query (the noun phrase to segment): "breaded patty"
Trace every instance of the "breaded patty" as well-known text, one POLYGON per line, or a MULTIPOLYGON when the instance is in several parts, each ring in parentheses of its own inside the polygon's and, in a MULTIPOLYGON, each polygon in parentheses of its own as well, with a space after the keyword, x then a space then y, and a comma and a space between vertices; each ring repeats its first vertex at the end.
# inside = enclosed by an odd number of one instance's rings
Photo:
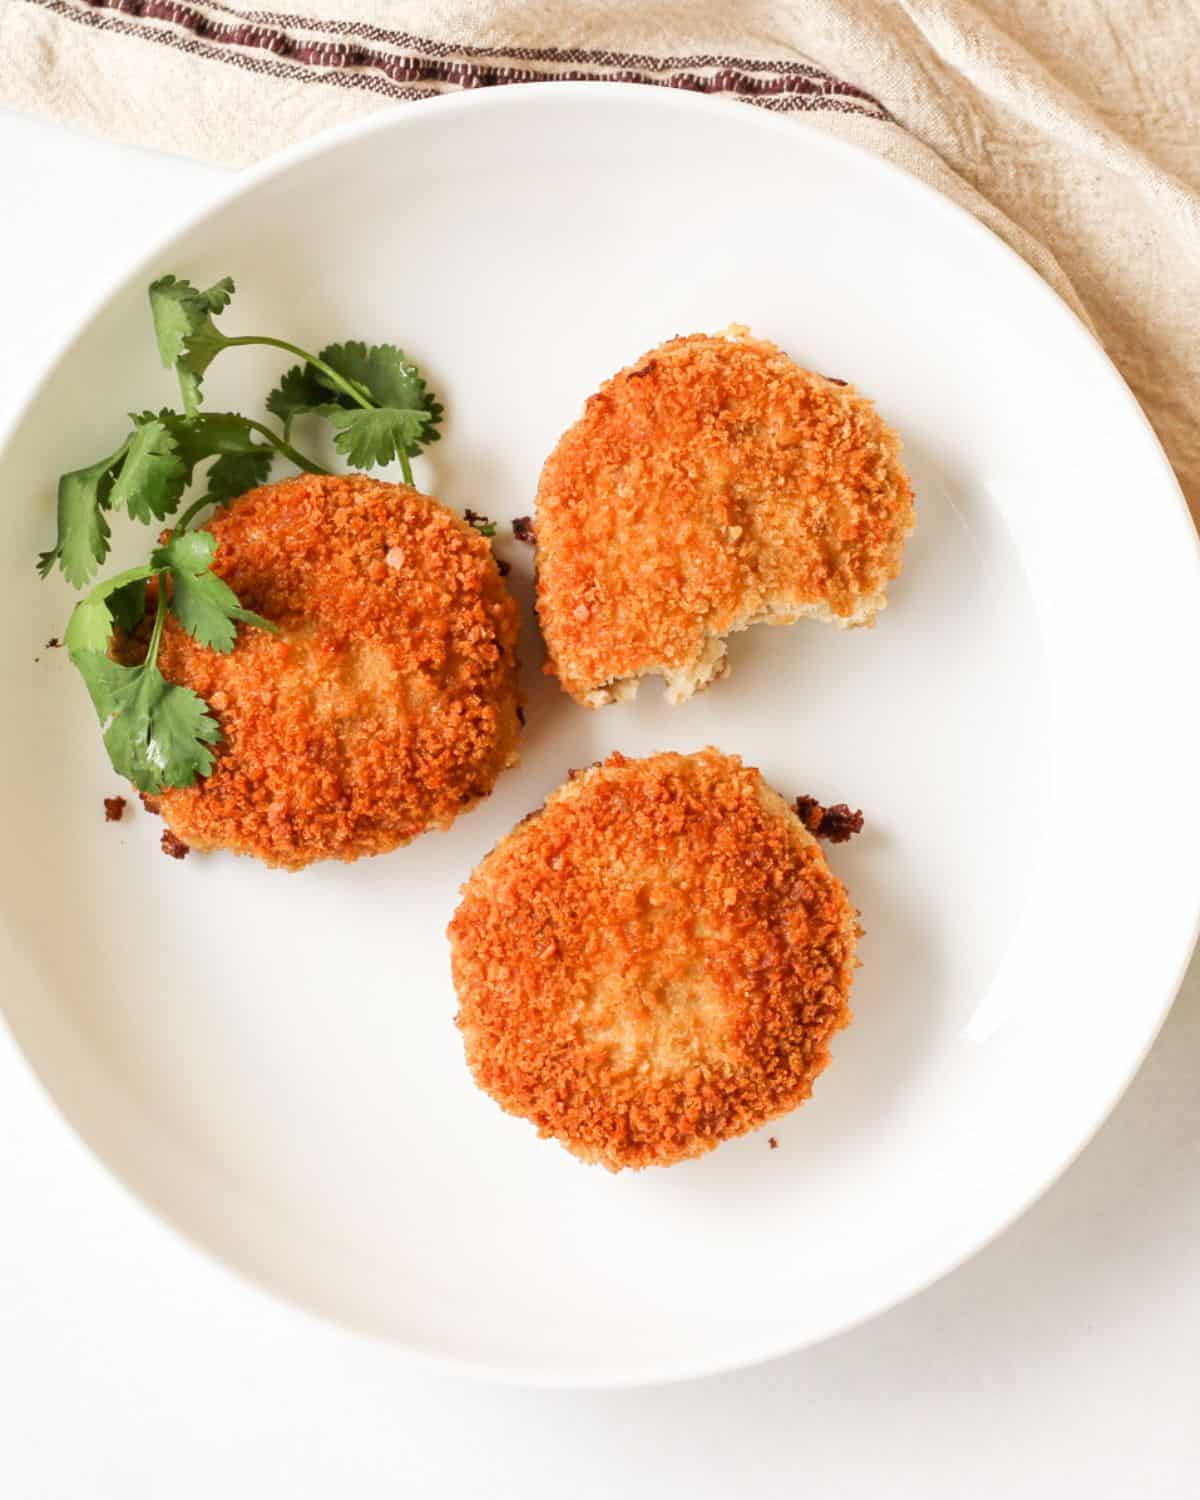
POLYGON ((168 614, 158 663, 167 679, 190 686, 207 701, 223 735, 211 774, 188 788, 168 790, 157 801, 170 830, 193 849, 226 848, 293 869, 324 858, 350 860, 395 849, 430 827, 442 827, 491 791, 499 773, 517 760, 518 698, 516 671, 517 613, 485 539, 440 503, 407 487, 354 476, 303 476, 251 491, 217 514, 209 526, 218 542, 214 568, 234 589, 243 605, 277 624, 279 636, 242 626, 235 649, 227 656, 196 644, 168 614))
POLYGON ((529 1119, 579 1157, 615 1169, 670 1164, 695 1156, 799 1106, 828 1062, 831 1036, 850 1021, 848 1001, 856 960, 857 914, 808 830, 785 802, 737 758, 709 749, 693 755, 666 753, 635 761, 614 753, 602 766, 575 775, 485 857, 468 882, 448 932, 467 1060, 477 1082, 509 1112, 529 1119))
POLYGON ((676 337, 610 380, 588 400, 582 419, 567 431, 543 468, 537 496, 538 611, 552 672, 571 696, 588 707, 634 696, 640 676, 664 676, 669 701, 680 702, 727 672, 724 636, 755 623, 785 624, 807 616, 846 626, 869 624, 886 603, 886 586, 900 571, 904 541, 913 526, 913 494, 899 459, 900 443, 867 399, 845 384, 802 369, 774 346, 731 330, 729 335, 676 337))

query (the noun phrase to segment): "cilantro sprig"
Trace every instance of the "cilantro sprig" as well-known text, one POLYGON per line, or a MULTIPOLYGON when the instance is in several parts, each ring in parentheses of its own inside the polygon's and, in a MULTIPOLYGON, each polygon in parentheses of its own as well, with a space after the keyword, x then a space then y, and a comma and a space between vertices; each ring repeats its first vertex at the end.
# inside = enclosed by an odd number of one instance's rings
POLYGON ((406 483, 412 483, 410 460, 438 437, 443 408, 402 350, 388 345, 368 346, 358 341, 327 346, 318 357, 307 356, 304 364, 291 367, 267 399, 267 408, 284 422, 285 437, 297 416, 312 412, 328 418, 336 429, 335 446, 356 467, 367 468, 399 459, 406 483))
POLYGON ((399 460, 406 484, 412 484, 411 460, 438 437, 443 409, 413 364, 396 345, 368 345, 357 341, 328 345, 317 356, 286 340, 259 334, 226 335, 213 319, 227 308, 235 289, 230 277, 203 291, 170 275, 151 285, 150 299, 159 349, 164 365, 177 371, 186 412, 198 411, 203 379, 215 358, 226 349, 257 344, 279 349, 303 361, 289 369, 267 399, 267 409, 284 422, 283 441, 287 441, 296 416, 311 412, 327 418, 336 429, 335 447, 357 468, 369 468, 399 460))
POLYGON ((275 625, 241 606, 233 590, 210 569, 218 543, 209 531, 176 531, 152 553, 148 565, 127 570, 95 586, 75 607, 64 635, 68 654, 83 679, 104 730, 104 740, 113 768, 144 792, 156 794, 168 787, 185 786, 212 769, 211 745, 221 737, 205 703, 192 690, 166 681, 158 670, 157 659, 166 613, 174 612, 184 629, 198 642, 225 654, 234 648, 237 622, 274 632, 275 625), (109 655, 114 632, 133 633, 144 620, 148 589, 153 580, 156 591, 154 622, 142 663, 131 666, 120 664, 109 655))
POLYGON ((158 669, 158 653, 168 612, 200 644, 225 654, 235 648, 239 624, 274 632, 275 625, 246 609, 213 567, 218 542, 209 531, 191 528, 201 510, 228 502, 268 479, 276 455, 310 473, 329 472, 291 444, 291 425, 301 414, 315 414, 333 425, 335 448, 359 468, 399 461, 406 483, 413 483, 411 460, 438 437, 443 410, 410 360, 395 346, 350 342, 328 346, 317 356, 285 340, 261 335, 226 335, 214 320, 227 309, 236 289, 228 276, 204 290, 170 274, 150 285, 149 298, 157 346, 164 365, 176 371, 184 410, 163 409, 130 414, 131 429, 118 447, 97 462, 62 475, 57 486, 57 540, 37 561, 43 578, 58 568, 75 589, 87 588, 111 550, 111 516, 122 512, 139 524, 163 523, 176 513, 202 465, 208 464, 204 489, 160 540, 146 563, 94 584, 76 606, 64 636, 71 660, 83 678, 103 728, 112 767, 148 794, 188 785, 211 770, 220 731, 205 702, 192 690, 167 681, 158 669), (201 410, 204 380, 215 358, 228 348, 255 344, 279 348, 299 359, 266 399, 267 410, 283 422, 282 432, 239 413, 201 410), (143 624, 152 592, 154 614, 143 660, 126 666, 111 656, 116 633, 131 634, 143 624))
POLYGON ((220 731, 202 699, 193 690, 167 681, 157 668, 157 656, 168 604, 165 570, 141 568, 98 586, 76 608, 67 627, 66 642, 72 663, 80 671, 104 731, 104 741, 113 768, 142 791, 156 795, 168 787, 182 787, 212 770, 212 746, 220 739, 220 731), (112 630, 117 623, 128 630, 140 619, 150 576, 159 580, 153 628, 143 662, 134 666, 121 665, 107 654, 112 630))

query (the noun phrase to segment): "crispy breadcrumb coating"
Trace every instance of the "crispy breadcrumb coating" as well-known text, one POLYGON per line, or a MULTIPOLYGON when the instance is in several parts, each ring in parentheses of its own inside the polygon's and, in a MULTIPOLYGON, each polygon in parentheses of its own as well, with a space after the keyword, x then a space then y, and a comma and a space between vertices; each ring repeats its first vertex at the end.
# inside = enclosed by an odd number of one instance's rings
POLYGON ((807 615, 846 626, 868 624, 886 603, 886 585, 900 572, 904 542, 913 525, 913 494, 899 460, 899 441, 866 398, 844 384, 801 368, 774 346, 731 330, 728 336, 695 335, 671 340, 604 384, 545 463, 537 495, 538 612, 549 655, 547 668, 576 700, 590 707, 633 696, 641 675, 662 675, 671 701, 680 701, 727 672, 724 636, 758 622, 785 624, 807 615))
POLYGON ((501 770, 516 761, 519 730, 516 669, 517 609, 500 579, 488 542, 440 503, 414 490, 364 477, 304 475, 248 493, 217 514, 209 526, 219 542, 213 569, 233 587, 243 605, 277 624, 279 636, 242 626, 234 652, 224 655, 199 645, 168 615, 158 663, 167 679, 190 686, 207 701, 223 732, 212 773, 189 788, 167 790, 156 801, 173 835, 193 849, 227 848, 293 869, 326 857, 347 860, 395 849, 430 827, 442 827, 490 792, 501 770))
POLYGON ((477 1082, 509 1112, 527 1118, 578 1156, 614 1169, 679 1163, 791 1110, 805 1100, 829 1058, 830 1037, 850 1020, 848 1001, 855 962, 857 914, 809 831, 757 771, 709 748, 691 756, 665 752, 640 761, 613 754, 602 765, 577 773, 488 855, 469 879, 448 932, 467 1060, 477 1082))

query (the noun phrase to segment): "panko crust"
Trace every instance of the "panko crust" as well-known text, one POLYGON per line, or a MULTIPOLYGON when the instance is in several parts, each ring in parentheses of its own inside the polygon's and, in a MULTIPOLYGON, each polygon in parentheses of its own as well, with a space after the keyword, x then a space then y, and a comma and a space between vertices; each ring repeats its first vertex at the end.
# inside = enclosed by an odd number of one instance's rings
POLYGON ((198 644, 168 615, 158 663, 167 679, 190 686, 207 701, 223 732, 212 773, 190 787, 165 791, 157 801, 170 830, 194 849, 226 848, 292 869, 327 857, 347 861, 396 849, 430 827, 442 827, 490 792, 501 770, 517 761, 519 695, 516 676, 517 608, 500 579, 489 543, 439 502, 405 486, 354 476, 304 476, 252 490, 218 513, 208 527, 219 541, 213 569, 233 587, 243 605, 277 624, 280 635, 242 626, 235 649, 225 656, 198 644))
POLYGON ((466 1056, 476 1082, 510 1113, 525 1117, 580 1157, 615 1170, 669 1164, 695 1157, 800 1105, 829 1060, 829 1040, 850 1021, 849 997, 856 960, 857 914, 814 839, 786 803, 737 758, 710 749, 691 755, 665 753, 635 761, 618 754, 567 782, 493 850, 471 875, 448 932, 466 1056))
POLYGON ((723 636, 758 621, 781 624, 809 615, 844 625, 869 624, 886 603, 886 586, 900 572, 904 542, 914 523, 913 492, 901 464, 899 440, 855 388, 801 368, 776 347, 732 329, 727 336, 691 335, 670 340, 609 380, 587 401, 582 419, 567 431, 543 468, 536 501, 538 612, 549 655, 546 668, 576 700, 589 707, 632 695, 641 675, 663 675, 672 701, 679 701, 726 672, 723 636))

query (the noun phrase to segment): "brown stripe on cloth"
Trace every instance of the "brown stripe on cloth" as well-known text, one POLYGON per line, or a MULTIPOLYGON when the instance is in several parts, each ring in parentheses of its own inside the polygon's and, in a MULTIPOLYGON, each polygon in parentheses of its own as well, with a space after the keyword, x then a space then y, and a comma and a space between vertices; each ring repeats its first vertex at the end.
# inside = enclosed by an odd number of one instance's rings
POLYGON ((598 50, 542 48, 488 48, 442 42, 360 23, 302 17, 285 13, 237 9, 215 0, 197 4, 178 0, 26 0, 66 20, 133 37, 260 74, 362 90, 392 98, 417 99, 452 90, 541 81, 599 81, 653 84, 730 97, 778 111, 823 111, 858 114, 886 121, 890 117, 882 105, 866 92, 807 63, 791 60, 742 59, 715 54, 663 57, 598 50))
MULTIPOLYGON (((510 58, 521 61, 587 65, 639 69, 645 71, 669 71, 681 68, 735 67, 748 72, 768 72, 805 75, 836 85, 839 90, 849 92, 877 105, 872 96, 807 62, 783 59, 742 59, 723 54, 654 55, 594 49, 548 47, 530 48, 504 48, 444 42, 416 36, 408 32, 382 28, 368 22, 334 19, 320 20, 291 13, 255 9, 241 10, 218 0, 208 0, 203 8, 250 22, 255 25, 348 36, 425 51, 432 56, 460 55, 466 57, 510 58)), ((84 0, 86 4, 106 3, 106 0, 84 0)))

